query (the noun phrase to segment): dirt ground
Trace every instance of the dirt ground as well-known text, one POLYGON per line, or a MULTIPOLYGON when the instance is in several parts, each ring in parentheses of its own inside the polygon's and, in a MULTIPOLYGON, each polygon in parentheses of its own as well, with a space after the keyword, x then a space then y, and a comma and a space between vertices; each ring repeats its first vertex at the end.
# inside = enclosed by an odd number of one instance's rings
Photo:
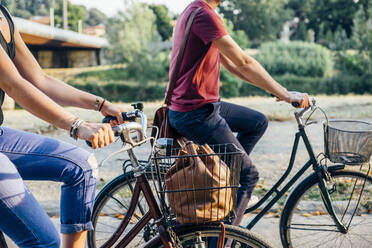
MULTIPOLYGON (((285 106, 285 115, 279 115, 275 118, 273 114, 277 108, 270 110, 270 106, 274 106, 271 99, 264 99, 263 102, 267 109, 262 111, 271 115, 271 119, 283 119, 288 121, 271 121, 265 134, 255 148, 251 155, 252 160, 257 167, 260 173, 260 184, 267 188, 273 185, 284 172, 287 168, 295 135, 297 128, 296 122, 290 118, 293 112, 289 107, 285 106)), ((70 138, 65 131, 56 130, 45 123, 23 112, 12 111, 4 114, 7 118, 5 124, 7 126, 36 132, 45 132, 45 135, 80 146, 94 153, 98 161, 100 162, 111 153, 118 150, 121 146, 120 141, 107 147, 99 150, 92 151, 83 141, 75 141, 70 138)), ((26 183, 59 230, 59 209, 60 183, 36 182, 30 181, 26 183)), ((266 217, 251 231, 256 232, 268 240, 277 247, 280 247, 280 242, 278 225, 279 219, 274 217, 266 217)), ((99 187, 102 187, 105 183, 121 174, 121 162, 129 157, 125 154, 121 154, 109 160, 103 167, 100 167, 100 177, 99 187)), ((317 115, 318 123, 308 127, 307 131, 313 146, 315 153, 323 152, 323 136, 322 119, 317 115)), ((295 170, 292 174, 302 165, 307 161, 308 156, 302 142, 300 145, 297 157, 295 170)), ((368 116, 372 117, 369 113, 364 113, 361 107, 358 113, 345 106, 348 111, 345 118, 362 118, 368 121, 372 121, 368 116)), ((87 112, 74 109, 70 109, 71 111, 84 116, 86 120, 97 121, 101 118, 98 113, 86 114, 87 112)), ((145 145, 135 150, 138 157, 143 159, 147 158, 150 149, 149 145, 145 145)), ((359 102, 353 96, 349 102, 344 104, 352 106, 352 102, 356 101, 366 106, 372 105, 371 97, 361 97, 359 102)), ((330 107, 331 117, 340 117, 339 109, 332 109, 332 107, 339 106, 344 106, 335 104, 330 107)), ((234 101, 246 105, 245 100, 248 104, 257 105, 253 100, 246 100, 239 99, 234 101)), ((153 110, 157 107, 151 107, 147 114, 151 117, 153 110)), ((252 216, 247 216, 243 224, 246 224, 252 216)))

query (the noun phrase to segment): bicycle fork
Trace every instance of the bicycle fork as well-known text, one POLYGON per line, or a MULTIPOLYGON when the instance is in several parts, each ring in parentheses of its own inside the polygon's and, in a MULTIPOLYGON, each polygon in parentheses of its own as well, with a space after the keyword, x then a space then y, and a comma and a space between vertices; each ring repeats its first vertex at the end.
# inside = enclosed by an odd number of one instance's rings
POLYGON ((330 180, 330 176, 326 170, 326 169, 321 166, 319 166, 319 168, 316 172, 317 175, 319 180, 318 185, 319 185, 320 193, 322 200, 329 215, 330 215, 334 222, 337 228, 341 233, 345 234, 348 232, 348 228, 340 221, 336 214, 331 201, 329 192, 327 186, 325 182, 326 181, 330 180))

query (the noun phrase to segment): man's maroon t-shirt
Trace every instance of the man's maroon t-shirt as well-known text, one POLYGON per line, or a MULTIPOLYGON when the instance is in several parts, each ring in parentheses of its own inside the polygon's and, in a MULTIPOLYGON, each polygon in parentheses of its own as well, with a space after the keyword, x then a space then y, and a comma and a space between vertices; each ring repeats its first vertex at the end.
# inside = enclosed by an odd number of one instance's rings
POLYGON ((172 75, 180 48, 182 43, 185 30, 188 20, 192 12, 201 6, 201 10, 196 15, 189 34, 182 62, 177 77, 176 85, 172 95, 170 109, 179 112, 186 112, 194 110, 207 103, 219 101, 220 54, 218 50, 214 45, 212 41, 217 39, 227 34, 226 30, 221 19, 207 3, 199 0, 194 0, 183 12, 178 19, 175 29, 174 40, 170 69, 170 75, 172 75))

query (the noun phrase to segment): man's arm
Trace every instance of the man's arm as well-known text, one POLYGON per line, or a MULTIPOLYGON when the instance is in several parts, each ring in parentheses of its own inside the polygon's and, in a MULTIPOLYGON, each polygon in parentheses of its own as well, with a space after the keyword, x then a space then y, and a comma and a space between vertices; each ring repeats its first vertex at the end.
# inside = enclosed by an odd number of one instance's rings
POLYGON ((286 89, 273 79, 265 69, 253 58, 245 54, 244 52, 229 35, 227 35, 213 41, 214 45, 218 48, 221 54, 221 62, 227 70, 241 79, 267 91, 268 92, 287 102, 291 101, 290 93, 286 89))

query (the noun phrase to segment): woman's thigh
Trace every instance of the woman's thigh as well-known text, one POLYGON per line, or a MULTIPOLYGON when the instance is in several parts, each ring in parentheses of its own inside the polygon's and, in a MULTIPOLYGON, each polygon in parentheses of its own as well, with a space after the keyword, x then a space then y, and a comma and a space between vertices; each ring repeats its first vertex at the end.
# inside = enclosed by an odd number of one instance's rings
POLYGON ((37 202, 24 183, 15 166, 4 154, 0 153, 0 214, 1 218, 0 223, 0 229, 5 233, 20 247, 59 247, 59 236, 53 224, 50 219, 37 202))
POLYGON ((64 183, 61 188, 61 209, 60 213, 61 225, 61 232, 64 233, 78 232, 84 230, 92 230, 91 216, 95 194, 97 173, 97 163, 93 155, 86 151, 70 144, 39 135, 12 129, 4 127, 0 127, 1 132, 0 137, 0 153, 4 154, 16 167, 23 180, 44 180, 60 182, 64 183))
POLYGON ((65 182, 68 178, 64 178, 68 173, 68 166, 79 165, 83 171, 92 171, 92 173, 96 173, 97 167, 96 165, 87 163, 91 154, 85 150, 64 142, 53 139, 40 135, 4 127, 0 127, 0 152, 7 156, 17 168, 21 176, 25 180, 48 180, 52 181, 65 182))

